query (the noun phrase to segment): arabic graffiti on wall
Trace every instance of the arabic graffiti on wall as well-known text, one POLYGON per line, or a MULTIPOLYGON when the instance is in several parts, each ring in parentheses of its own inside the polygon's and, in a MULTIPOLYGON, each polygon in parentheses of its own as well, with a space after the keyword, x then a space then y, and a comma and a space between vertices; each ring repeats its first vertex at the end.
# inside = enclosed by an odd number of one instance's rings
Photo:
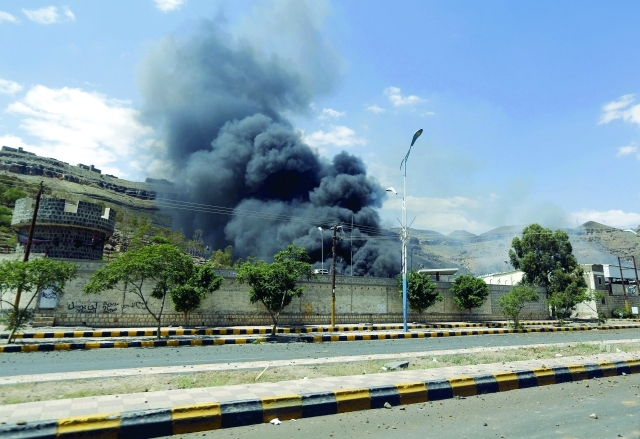
POLYGON ((73 310, 79 313, 92 314, 96 314, 97 312, 99 301, 72 301, 67 303, 68 310, 73 310))
POLYGON ((75 311, 76 313, 89 314, 97 314, 99 313, 108 314, 120 313, 121 307, 123 311, 128 309, 135 310, 145 310, 144 302, 131 302, 122 304, 122 308, 118 302, 102 301, 76 300, 67 303, 67 309, 70 311, 75 311))

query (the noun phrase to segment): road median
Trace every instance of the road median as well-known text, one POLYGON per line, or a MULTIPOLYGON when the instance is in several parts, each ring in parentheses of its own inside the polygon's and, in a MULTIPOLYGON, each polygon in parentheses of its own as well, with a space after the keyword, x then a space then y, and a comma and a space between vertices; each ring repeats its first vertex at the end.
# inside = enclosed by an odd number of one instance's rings
POLYGON ((621 353, 547 359, 423 370, 361 376, 281 382, 277 387, 270 385, 240 385, 221 388, 194 389, 144 394, 120 395, 0 406, 0 416, 6 423, 0 427, 0 436, 9 438, 114 437, 124 438, 133 437, 148 438, 262 423, 277 418, 281 420, 295 419, 372 409, 391 408, 402 405, 424 403, 453 398, 468 398, 473 396, 541 386, 594 379, 608 379, 616 376, 640 373, 640 356, 621 353))
POLYGON ((628 325, 574 326, 556 327, 538 327, 519 329, 482 329, 442 331, 438 330, 415 330, 408 332, 394 331, 367 331, 355 333, 343 333, 320 335, 286 334, 275 336, 252 337, 248 336, 229 336, 188 338, 184 337, 171 339, 170 338, 149 340, 131 340, 124 339, 113 341, 60 342, 56 343, 42 342, 38 339, 24 339, 18 343, 4 345, 0 346, 0 353, 17 353, 24 352, 82 350, 100 349, 147 348, 201 346, 209 346, 235 344, 293 342, 319 343, 361 341, 390 340, 491 335, 535 333, 547 333, 581 331, 639 329, 640 325, 628 325))

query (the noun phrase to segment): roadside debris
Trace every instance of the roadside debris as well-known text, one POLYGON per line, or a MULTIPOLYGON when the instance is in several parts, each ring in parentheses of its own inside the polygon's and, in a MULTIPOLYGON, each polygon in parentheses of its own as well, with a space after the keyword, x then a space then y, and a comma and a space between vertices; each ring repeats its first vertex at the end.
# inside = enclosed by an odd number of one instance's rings
POLYGON ((409 361, 399 361, 395 362, 391 362, 384 365, 384 370, 394 370, 405 369, 409 366, 409 361))
POLYGON ((258 375, 255 379, 256 382, 264 373, 269 367, 269 365, 267 365, 258 375))

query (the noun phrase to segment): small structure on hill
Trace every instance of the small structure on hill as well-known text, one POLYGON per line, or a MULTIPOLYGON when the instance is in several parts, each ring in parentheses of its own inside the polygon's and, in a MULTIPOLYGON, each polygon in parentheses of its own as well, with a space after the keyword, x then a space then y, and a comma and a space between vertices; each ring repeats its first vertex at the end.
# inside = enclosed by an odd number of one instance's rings
MULTIPOLYGON (((74 203, 69 203, 64 199, 48 197, 41 197, 31 249, 32 253, 45 253, 48 257, 93 260, 101 260, 106 239, 114 232, 116 213, 113 209, 103 207, 97 204, 81 201, 74 203)), ((23 198, 16 201, 12 219, 11 226, 18 233, 19 250, 23 250, 27 241, 35 202, 33 198, 23 198)))

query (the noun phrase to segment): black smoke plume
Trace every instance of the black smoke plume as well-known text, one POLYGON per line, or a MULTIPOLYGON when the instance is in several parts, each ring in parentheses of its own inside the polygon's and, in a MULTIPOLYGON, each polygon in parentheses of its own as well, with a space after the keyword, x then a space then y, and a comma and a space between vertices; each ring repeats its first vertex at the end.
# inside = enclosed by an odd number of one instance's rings
MULTIPOLYGON (((378 183, 366 174, 366 166, 359 158, 342 151, 329 162, 306 144, 284 115, 307 113, 313 98, 329 91, 338 78, 339 60, 329 45, 323 41, 309 5, 301 0, 278 4, 282 8, 265 19, 295 47, 284 54, 268 53, 249 38, 239 38, 223 31, 223 24, 204 20, 186 37, 170 36, 161 41, 140 68, 140 86, 144 99, 144 116, 161 129, 166 151, 162 161, 188 201, 234 209, 237 214, 232 216, 188 211, 169 211, 174 219, 174 228, 182 229, 188 237, 195 229, 203 229, 207 244, 217 249, 232 244, 235 257, 257 257, 266 260, 292 242, 304 246, 318 267, 321 262, 321 234, 317 227, 343 223, 346 240, 340 241, 336 260, 339 272, 350 274, 353 251, 353 275, 389 276, 400 272, 400 247, 397 241, 367 239, 381 234, 377 211, 386 195, 378 183), (351 221, 355 224, 353 248, 349 241, 351 221)), ((331 260, 331 230, 324 230, 324 260, 331 260)))

